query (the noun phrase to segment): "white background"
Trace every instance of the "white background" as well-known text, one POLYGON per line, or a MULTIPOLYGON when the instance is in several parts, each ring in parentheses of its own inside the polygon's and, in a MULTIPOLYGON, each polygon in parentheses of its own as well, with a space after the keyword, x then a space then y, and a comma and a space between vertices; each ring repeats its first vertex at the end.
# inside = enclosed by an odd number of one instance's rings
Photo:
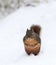
POLYGON ((56 2, 53 2, 49 3, 44 3, 39 5, 35 7, 30 7, 32 6, 28 7, 22 7, 15 12, 9 15, 5 18, 0 20, 0 65, 49 65, 47 64, 52 65, 56 65, 56 2), (30 27, 32 24, 36 24, 41 26, 42 27, 41 34, 41 41, 42 39, 41 46, 41 50, 39 54, 40 55, 35 56, 33 55, 29 56, 25 53, 24 49, 23 38, 26 32, 26 29, 30 27))

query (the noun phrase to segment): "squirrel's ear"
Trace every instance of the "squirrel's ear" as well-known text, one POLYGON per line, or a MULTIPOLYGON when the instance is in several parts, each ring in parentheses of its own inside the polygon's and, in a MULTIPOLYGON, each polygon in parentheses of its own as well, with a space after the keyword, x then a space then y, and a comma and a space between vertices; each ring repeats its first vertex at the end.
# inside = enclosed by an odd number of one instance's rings
POLYGON ((29 30, 27 28, 26 34, 29 30))
POLYGON ((27 30, 28 32, 28 29, 27 30))

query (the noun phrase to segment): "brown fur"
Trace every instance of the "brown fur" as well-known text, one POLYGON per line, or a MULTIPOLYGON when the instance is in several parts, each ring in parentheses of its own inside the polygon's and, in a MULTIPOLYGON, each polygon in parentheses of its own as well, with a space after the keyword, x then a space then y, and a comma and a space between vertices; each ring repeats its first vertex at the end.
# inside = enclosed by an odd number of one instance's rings
POLYGON ((23 39, 25 48, 26 53, 29 55, 32 53, 35 55, 37 55, 40 51, 41 44, 41 40, 39 36, 40 36, 40 33, 41 27, 36 25, 32 25, 34 26, 31 26, 30 30, 27 30, 26 34, 23 39))

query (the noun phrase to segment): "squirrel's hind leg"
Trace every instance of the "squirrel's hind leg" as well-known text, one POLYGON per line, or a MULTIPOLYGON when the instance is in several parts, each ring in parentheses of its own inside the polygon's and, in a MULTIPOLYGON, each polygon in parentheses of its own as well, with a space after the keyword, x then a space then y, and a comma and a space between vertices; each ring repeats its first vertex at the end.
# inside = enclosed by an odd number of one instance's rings
POLYGON ((39 54, 40 50, 40 44, 38 45, 33 49, 33 53, 35 56, 39 54))
POLYGON ((28 55, 30 55, 32 51, 31 50, 30 48, 25 47, 25 50, 28 55))

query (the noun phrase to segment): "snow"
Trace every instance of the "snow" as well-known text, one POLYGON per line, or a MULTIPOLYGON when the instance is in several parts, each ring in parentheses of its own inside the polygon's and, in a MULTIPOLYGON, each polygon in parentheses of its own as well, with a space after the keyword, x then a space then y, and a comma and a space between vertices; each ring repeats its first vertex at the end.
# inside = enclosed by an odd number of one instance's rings
POLYGON ((49 65, 47 64, 52 65, 56 65, 56 28, 55 30, 56 26, 56 2, 52 2, 50 3, 44 3, 39 5, 35 7, 30 7, 32 6, 28 7, 22 7, 15 12, 11 14, 5 18, 0 20, 0 65, 49 65), (42 27, 41 36, 41 41, 42 39, 41 46, 41 50, 39 54, 39 55, 36 56, 32 55, 29 56, 25 53, 23 41, 23 38, 26 32, 27 27, 28 28, 30 28, 31 25, 34 25, 32 24, 36 24, 41 26, 42 27))

